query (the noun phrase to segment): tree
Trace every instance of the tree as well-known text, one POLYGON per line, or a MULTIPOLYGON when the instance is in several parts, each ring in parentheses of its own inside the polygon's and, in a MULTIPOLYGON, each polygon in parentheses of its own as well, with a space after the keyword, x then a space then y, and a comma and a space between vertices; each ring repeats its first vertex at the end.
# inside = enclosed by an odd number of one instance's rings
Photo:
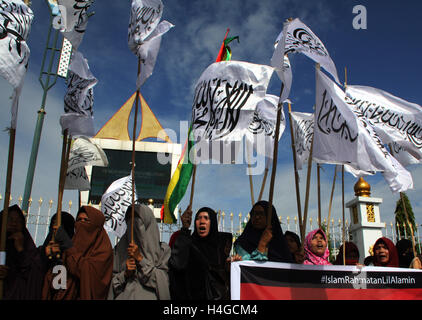
POLYGON ((412 226, 414 235, 417 231, 417 225, 416 227, 415 219, 411 204, 406 194, 402 192, 403 202, 401 196, 396 204, 395 215, 395 223, 396 233, 400 233, 401 237, 404 237, 405 233, 407 235, 407 239, 411 237, 411 231, 407 221, 406 216, 403 205, 404 200, 405 206, 409 220, 409 222, 412 226), (404 227, 404 223, 406 226, 406 233, 404 227), (400 226, 397 229, 397 223, 400 226))

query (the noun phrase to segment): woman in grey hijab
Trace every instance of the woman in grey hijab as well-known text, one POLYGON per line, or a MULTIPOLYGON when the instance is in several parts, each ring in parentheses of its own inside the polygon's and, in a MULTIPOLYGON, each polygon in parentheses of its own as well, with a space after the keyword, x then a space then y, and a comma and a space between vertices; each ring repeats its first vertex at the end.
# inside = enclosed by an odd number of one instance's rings
POLYGON ((168 261, 170 257, 170 247, 165 243, 160 241, 158 225, 151 209, 145 205, 136 204, 135 209, 133 233, 133 243, 131 243, 131 206, 127 209, 126 216, 127 230, 114 249, 114 255, 113 274, 108 299, 129 300, 170 300, 168 272, 168 261))

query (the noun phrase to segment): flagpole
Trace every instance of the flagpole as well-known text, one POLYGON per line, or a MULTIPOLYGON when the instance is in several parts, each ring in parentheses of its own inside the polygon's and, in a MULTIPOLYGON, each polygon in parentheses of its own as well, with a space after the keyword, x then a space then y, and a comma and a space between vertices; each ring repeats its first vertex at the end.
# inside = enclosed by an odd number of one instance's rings
POLYGON ((69 129, 65 129, 63 135, 63 141, 62 148, 61 161, 59 179, 58 201, 57 206, 57 219, 56 226, 60 228, 61 222, 61 217, 62 201, 65 181, 66 177, 67 167, 68 158, 70 153, 70 143, 68 143, 68 139, 70 140, 71 138, 69 134, 69 129))
POLYGON ((190 201, 189 204, 190 208, 192 208, 194 193, 195 182, 196 174, 196 164, 193 164, 192 180, 191 187, 190 201))
MULTIPOLYGON (((62 208, 62 202, 65 182, 71 145, 71 137, 69 134, 69 130, 67 127, 64 131, 63 136, 62 150, 59 177, 58 199, 57 208, 56 229, 52 236, 52 241, 55 241, 55 233, 61 225, 62 215, 61 216, 62 208)), ((56 258, 59 259, 60 257, 60 253, 57 253, 56 258)), ((47 258, 52 259, 52 255, 47 258)))
POLYGON ((248 170, 249 180, 250 190, 252 206, 253 207, 255 203, 254 195, 253 182, 251 171, 250 156, 248 144, 246 142, 246 148, 248 163, 248 170))
POLYGON ((305 203, 303 220, 303 224, 301 232, 301 239, 302 243, 304 243, 305 237, 308 209, 309 201, 310 181, 312 168, 312 156, 313 152, 314 134, 312 136, 311 147, 309 156, 308 161, 307 182, 306 186, 305 203))
POLYGON ((320 175, 320 170, 321 166, 318 162, 317 164, 317 184, 318 202, 318 227, 321 228, 321 196, 320 175))
POLYGON ((343 219, 342 228, 342 234, 343 240, 342 238, 343 246, 343 264, 346 265, 346 255, 345 236, 345 204, 344 185, 344 165, 342 165, 342 221, 343 219))
POLYGON ((294 134, 293 129, 293 123, 291 115, 291 104, 289 103, 288 102, 289 114, 290 132, 292 149, 293 159, 294 169, 295 183, 296 193, 297 205, 299 224, 299 229, 301 233, 303 223, 302 219, 301 204, 300 196, 299 181, 299 176, 297 166, 296 150, 294 134))
MULTIPOLYGON (((16 128, 10 128, 9 131, 10 136, 9 141, 9 147, 8 160, 6 180, 6 184, 4 206, 2 218, 2 223, 0 245, 0 254, 4 254, 4 259, 1 263, 6 263, 6 238, 7 226, 8 210, 10 203, 11 190, 12 176, 14 155, 16 132, 16 128)), ((3 279, 0 279, 0 300, 3 300, 3 286, 4 284, 3 279)))
POLYGON ((267 158, 266 161, 266 166, 265 168, 264 175, 260 191, 259 195, 258 202, 261 201, 263 193, 263 192, 265 188, 266 181, 269 169, 269 162, 267 158))
MULTIPOLYGON (((344 196, 344 163, 342 166, 342 221, 343 219, 342 228, 343 228, 342 232, 343 240, 342 238, 343 246, 343 265, 346 265, 346 255, 345 236, 345 208, 344 201, 345 203, 344 196)), ((346 89, 347 87, 347 67, 345 67, 345 81, 344 85, 346 89)))
MULTIPOLYGON (((131 243, 134 243, 134 226, 135 204, 135 150, 136 138, 137 124, 138 112, 140 96, 140 88, 137 88, 135 102, 135 112, 133 128, 132 143, 132 156, 131 171, 132 187, 132 191, 131 222, 131 243)), ((141 71, 141 59, 138 55, 138 64, 137 77, 139 78, 141 71)))
POLYGON ((330 223, 331 213, 333 198, 335 187, 336 178, 337 172, 337 164, 336 166, 335 164, 334 169, 335 167, 333 180, 332 187, 329 204, 328 218, 327 229, 327 236, 328 236, 330 228, 330 223))
POLYGON ((272 172, 270 181, 269 198, 268 200, 269 204, 267 211, 267 228, 271 226, 272 208, 275 179, 277 166, 278 150, 278 140, 280 129, 281 116, 281 112, 283 104, 283 101, 281 101, 282 94, 284 89, 284 83, 282 83, 280 93, 280 98, 278 103, 277 112, 276 123, 276 127, 274 143, 273 153, 272 172))

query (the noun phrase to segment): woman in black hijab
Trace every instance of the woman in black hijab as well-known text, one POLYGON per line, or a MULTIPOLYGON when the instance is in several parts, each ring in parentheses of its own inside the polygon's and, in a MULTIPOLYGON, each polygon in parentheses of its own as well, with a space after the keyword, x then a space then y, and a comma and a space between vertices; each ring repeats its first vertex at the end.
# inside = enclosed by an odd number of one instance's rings
MULTIPOLYGON (((49 227, 49 231, 43 244, 38 247, 43 264, 45 274, 49 269, 53 267, 57 264, 62 264, 61 260, 56 258, 56 255, 52 252, 54 251, 53 246, 51 242, 54 232, 54 227, 57 223, 57 213, 52 216, 49 227)), ((74 229, 75 221, 74 217, 70 214, 66 212, 62 211, 61 214, 61 226, 64 230, 70 239, 74 236, 74 229)), ((60 246, 56 243, 57 248, 60 246)))
MULTIPOLYGON (((43 278, 41 259, 39 253, 27 228, 24 216, 22 211, 16 204, 8 208, 8 212, 6 232, 6 266, 0 266, 0 273, 4 279, 4 292, 3 299, 8 300, 36 300, 41 299, 41 294, 43 278)), ((3 211, 0 214, 0 225, 1 227, 3 211)))
POLYGON ((223 300, 230 299, 229 292, 229 277, 226 267, 226 260, 228 256, 227 250, 225 250, 226 244, 226 240, 218 230, 217 220, 217 216, 214 210, 204 207, 198 210, 194 220, 194 231, 191 236, 189 226, 189 216, 193 214, 189 207, 182 216, 183 227, 173 246, 171 257, 169 261, 170 271, 170 282, 171 298, 177 300, 223 300))
POLYGON ((236 253, 243 258, 241 260, 257 260, 294 263, 295 262, 291 253, 288 247, 287 241, 282 231, 274 206, 272 206, 271 227, 268 229, 267 222, 267 212, 269 205, 268 201, 260 201, 255 204, 250 212, 250 218, 244 230, 234 244, 236 253))

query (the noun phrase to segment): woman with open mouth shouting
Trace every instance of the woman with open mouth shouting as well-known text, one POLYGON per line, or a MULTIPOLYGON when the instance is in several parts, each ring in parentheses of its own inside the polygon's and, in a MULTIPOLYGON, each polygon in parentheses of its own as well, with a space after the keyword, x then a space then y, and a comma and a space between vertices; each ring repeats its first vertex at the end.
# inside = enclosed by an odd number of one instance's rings
POLYGON ((397 250, 393 242, 385 237, 381 237, 375 242, 373 250, 374 254, 374 260, 373 262, 374 266, 395 267, 399 267, 399 260, 397 250))
POLYGON ((215 211, 208 207, 204 207, 198 210, 194 219, 194 230, 192 236, 189 229, 191 221, 192 210, 189 206, 181 217, 182 223, 182 228, 173 245, 169 265, 171 270, 170 274, 170 282, 172 299, 177 300, 225 300, 230 299, 229 290, 229 275, 227 271, 226 264, 227 254, 225 249, 226 245, 226 240, 218 230, 217 217, 215 211))
POLYGON ((322 229, 317 229, 308 233, 306 237, 304 242, 305 258, 304 264, 307 265, 332 265, 328 260, 330 254, 327 243, 327 237, 322 229))

